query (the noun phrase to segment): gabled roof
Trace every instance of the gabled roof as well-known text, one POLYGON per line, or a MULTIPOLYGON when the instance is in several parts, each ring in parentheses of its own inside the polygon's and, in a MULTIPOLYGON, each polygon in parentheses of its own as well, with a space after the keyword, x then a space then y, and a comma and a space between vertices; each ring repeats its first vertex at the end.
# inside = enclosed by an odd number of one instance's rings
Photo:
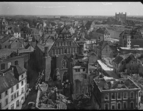
POLYGON ((2 73, 0 76, 0 93, 2 93, 6 91, 10 88, 15 85, 19 82, 13 75, 14 75, 12 71, 10 70, 6 72, 5 72, 3 77, 2 73))
POLYGON ((112 61, 115 62, 117 64, 119 64, 123 59, 123 57, 119 56, 118 56, 112 61))
POLYGON ((105 46, 109 45, 108 42, 104 41, 102 42, 101 43, 101 49, 104 49, 105 46))
POLYGON ((23 68, 18 65, 15 66, 15 67, 19 75, 23 74, 26 70, 23 66, 23 68))
POLYGON ((0 38, 0 42, 1 44, 5 42, 11 38, 13 36, 9 35, 5 35, 1 40, 0 38))

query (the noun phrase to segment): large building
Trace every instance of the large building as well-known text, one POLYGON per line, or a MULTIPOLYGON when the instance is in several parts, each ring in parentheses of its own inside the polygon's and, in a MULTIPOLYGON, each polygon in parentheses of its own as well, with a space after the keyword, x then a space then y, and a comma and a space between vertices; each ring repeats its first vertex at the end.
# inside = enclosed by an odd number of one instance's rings
POLYGON ((122 22, 120 23, 124 23, 126 20, 127 14, 125 13, 126 14, 121 13, 117 13, 119 14, 115 13, 115 18, 116 20, 122 22))
POLYGON ((139 87, 134 81, 127 77, 127 78, 114 79, 114 78, 101 75, 100 75, 94 78, 94 84, 92 92, 92 95, 93 103, 98 103, 95 105, 97 105, 99 109, 104 109, 104 110, 108 109, 115 110, 128 110, 139 109, 139 105, 140 101, 139 100, 140 94, 140 89, 139 87))
MULTIPOLYGON (((74 54, 78 53, 78 46, 76 42, 72 37, 69 31, 69 30, 66 29, 66 27, 63 27, 60 31, 59 29, 58 37, 56 39, 52 39, 52 38, 47 39, 46 43, 40 44, 37 45, 35 53, 36 53, 38 68, 39 66, 40 70, 45 70, 45 81, 49 81, 48 80, 50 77, 50 75, 52 79, 55 79, 56 75, 56 71, 58 67, 59 70, 59 74, 60 73, 61 80, 65 80, 64 77, 66 78, 67 76, 70 80, 72 77, 73 76, 69 74, 72 73, 72 58, 71 58, 74 54), (65 75, 68 74, 70 75, 65 75)), ((71 81, 73 81, 72 79, 71 81)))
POLYGON ((0 109, 21 109, 23 102, 24 104, 27 88, 27 72, 25 68, 24 67, 24 56, 22 56, 16 55, 16 51, 14 55, 13 53, 14 53, 13 51, 9 49, 9 50, 3 49, 5 50, 0 50, 0 109))

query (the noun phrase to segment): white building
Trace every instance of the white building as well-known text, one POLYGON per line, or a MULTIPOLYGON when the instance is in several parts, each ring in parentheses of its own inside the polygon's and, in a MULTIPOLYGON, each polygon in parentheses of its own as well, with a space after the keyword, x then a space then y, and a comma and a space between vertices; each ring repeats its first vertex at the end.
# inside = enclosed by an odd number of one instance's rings
POLYGON ((8 70, 7 72, 1 74, 0 79, 0 109, 21 109, 22 105, 25 100, 25 89, 27 89, 26 71, 25 71, 19 75, 18 79, 15 78, 15 75, 12 70, 8 70))

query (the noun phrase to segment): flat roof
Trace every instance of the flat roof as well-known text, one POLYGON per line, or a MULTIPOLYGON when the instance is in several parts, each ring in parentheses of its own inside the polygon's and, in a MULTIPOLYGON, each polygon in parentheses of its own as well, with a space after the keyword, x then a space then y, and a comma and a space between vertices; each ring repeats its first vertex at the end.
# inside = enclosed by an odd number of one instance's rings
POLYGON ((100 75, 96 77, 95 76, 94 81, 100 90, 100 91, 115 90, 120 90, 135 89, 140 89, 138 85, 137 87, 137 83, 136 85, 130 78, 124 78, 116 79, 112 77, 102 76, 104 75, 100 75))
POLYGON ((143 48, 134 48, 124 47, 120 47, 121 49, 126 50, 143 50, 143 48))

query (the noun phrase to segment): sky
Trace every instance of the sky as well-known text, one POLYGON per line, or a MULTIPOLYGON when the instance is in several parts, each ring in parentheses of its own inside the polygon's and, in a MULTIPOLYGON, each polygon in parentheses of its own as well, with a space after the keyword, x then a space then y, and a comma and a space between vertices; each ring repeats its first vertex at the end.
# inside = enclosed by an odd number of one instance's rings
POLYGON ((115 13, 123 12, 124 14, 125 12, 130 16, 134 15, 137 16, 137 15, 142 16, 143 14, 143 6, 141 2, 0 2, 0 15, 94 15, 115 15, 115 13))

